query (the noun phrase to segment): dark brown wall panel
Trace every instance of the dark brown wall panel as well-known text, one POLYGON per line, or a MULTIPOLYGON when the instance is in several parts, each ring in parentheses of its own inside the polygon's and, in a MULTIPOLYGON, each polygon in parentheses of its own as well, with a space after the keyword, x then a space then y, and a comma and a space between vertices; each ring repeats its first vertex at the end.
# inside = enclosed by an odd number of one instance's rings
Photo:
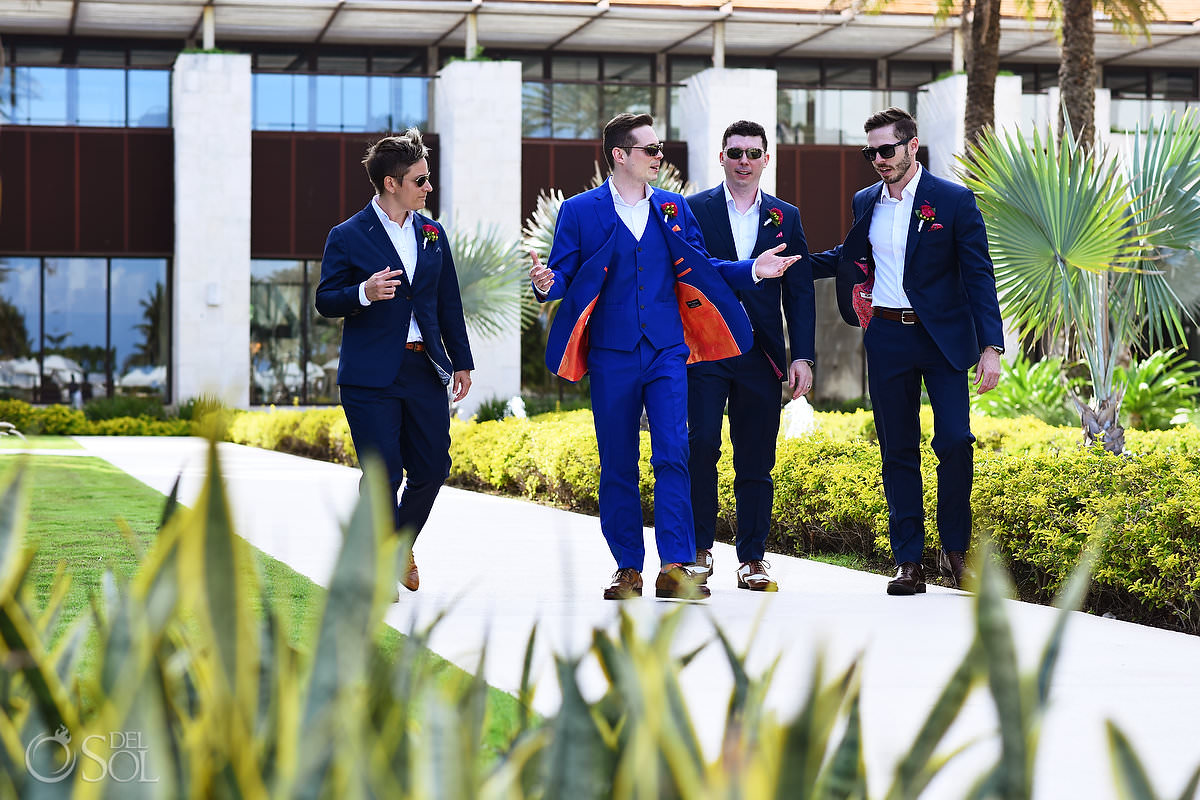
POLYGON ((45 131, 30 135, 30 156, 33 178, 31 185, 29 210, 31 227, 30 250, 37 252, 54 252, 66 254, 79 252, 76 230, 79 187, 74 132, 45 131))
POLYGON ((252 136, 251 175, 251 257, 288 257, 292 250, 292 234, 294 198, 294 186, 298 177, 295 173, 290 136, 256 132, 252 136))
POLYGON ((127 216, 125 171, 125 136, 120 132, 92 132, 78 138, 79 152, 78 170, 79 180, 79 251, 106 254, 126 251, 125 233, 127 216))
POLYGON ((342 163, 340 156, 341 142, 333 138, 296 137, 295 146, 296 192, 294 253, 320 255, 330 228, 342 221, 340 195, 342 163))
POLYGON ((171 256, 174 250, 174 152, 173 133, 168 130, 127 131, 128 146, 127 150, 129 179, 127 209, 128 250, 131 254, 171 256))
POLYGON ((27 172, 29 156, 27 150, 29 139, 27 130, 9 127, 0 129, 0 200, 0 252, 24 252, 29 248, 27 227, 28 217, 28 187, 27 172))

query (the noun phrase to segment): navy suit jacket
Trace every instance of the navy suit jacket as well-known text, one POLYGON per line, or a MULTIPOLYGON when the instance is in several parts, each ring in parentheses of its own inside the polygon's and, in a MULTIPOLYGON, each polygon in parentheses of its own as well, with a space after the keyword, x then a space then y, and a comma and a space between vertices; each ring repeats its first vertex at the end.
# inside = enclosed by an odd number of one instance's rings
POLYGON ((403 269, 402 262, 371 203, 329 232, 322 262, 321 277, 316 294, 316 308, 323 317, 345 317, 338 372, 338 384, 380 388, 393 383, 405 352, 410 316, 415 315, 428 354, 444 384, 449 384, 455 371, 474 369, 464 318, 460 290, 448 239, 441 224, 413 212, 413 232, 417 239, 417 261, 411 285, 404 272, 394 298, 376 301, 365 307, 359 303, 359 284, 383 268, 403 269), (428 242, 422 233, 428 225, 438 232, 436 240, 428 242))
MULTIPOLYGON (((793 264, 781 278, 764 279, 755 287, 738 293, 753 326, 756 342, 771 362, 779 379, 786 380, 790 362, 799 359, 815 360, 815 303, 811 262, 798 208, 762 191, 756 241, 751 252, 752 258, 781 243, 788 245, 781 255, 802 255, 801 259, 793 264), (779 227, 771 222, 770 209, 778 209, 783 216, 779 227), (790 361, 785 346, 783 320, 786 315, 790 361)), ((737 253, 727 210, 724 183, 711 189, 691 195, 686 199, 699 223, 708 252, 716 257, 736 259, 737 253)))
POLYGON ((692 350, 692 361, 738 354, 750 346, 750 325, 730 286, 750 289, 754 285, 752 261, 724 261, 708 257, 698 223, 681 195, 655 188, 646 226, 660 226, 667 249, 654 261, 650 274, 637 272, 636 264, 614 257, 618 235, 627 230, 615 210, 609 182, 564 201, 559 211, 548 265, 555 280, 541 302, 563 299, 549 334, 546 361, 551 372, 575 381, 586 371, 586 347, 593 346, 632 351, 644 334, 657 349, 686 342, 692 350), (639 309, 638 286, 649 286, 647 310, 639 309), (677 216, 665 222, 662 205, 674 204, 677 216), (703 335, 702 328, 720 328, 714 341, 703 335), (697 319, 693 326, 684 315, 697 319))
MULTIPOLYGON (((914 213, 910 220, 902 285, 915 313, 949 363, 956 369, 966 370, 978 362, 982 347, 1003 344, 1003 329, 984 222, 973 195, 967 188, 937 177, 924 168, 915 192, 914 213), (934 219, 923 223, 916 213, 925 204, 934 209, 934 219)), ((854 225, 841 246, 812 256, 814 272, 824 276, 836 271, 839 307, 848 324, 859 324, 850 304, 851 285, 863 281, 862 271, 854 262, 873 263, 869 235, 872 214, 884 187, 881 181, 857 192, 853 200, 854 225)))

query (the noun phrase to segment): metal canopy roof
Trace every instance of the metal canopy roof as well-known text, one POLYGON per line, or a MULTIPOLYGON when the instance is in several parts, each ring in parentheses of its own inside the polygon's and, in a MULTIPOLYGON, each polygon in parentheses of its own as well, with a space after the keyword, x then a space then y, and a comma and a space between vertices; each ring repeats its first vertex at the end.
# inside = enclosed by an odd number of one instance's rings
MULTIPOLYGON (((840 11, 825 0, 697 0, 641 0, 635 4, 626 0, 301 0, 0 0, 0 34, 26 33, 56 36, 138 37, 193 40, 199 36, 204 6, 213 6, 217 46, 236 49, 238 42, 259 41, 306 43, 465 47, 468 15, 475 15, 479 42, 482 47, 707 55, 712 53, 714 31, 723 23, 726 53, 731 56, 778 56, 950 60, 954 26, 934 22, 932 0, 893 0, 886 14, 856 13, 851 6, 840 11)), ((1096 23, 1096 55, 1100 63, 1189 65, 1200 63, 1200 20, 1189 20, 1188 2, 1169 0, 1163 4, 1172 20, 1151 25, 1152 39, 1132 41, 1103 19, 1096 23)), ((1004 19, 1000 58, 1011 61, 1057 62, 1059 47, 1047 22, 1004 19)))

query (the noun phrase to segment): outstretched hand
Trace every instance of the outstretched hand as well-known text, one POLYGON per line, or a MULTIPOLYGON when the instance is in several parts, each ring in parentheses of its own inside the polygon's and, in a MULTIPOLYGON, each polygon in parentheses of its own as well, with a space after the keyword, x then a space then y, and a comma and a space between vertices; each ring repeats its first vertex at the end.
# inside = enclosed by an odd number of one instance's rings
POLYGON ((782 276, 787 269, 803 256, 781 256, 777 254, 785 249, 786 244, 780 244, 762 253, 754 260, 754 273, 760 278, 773 278, 782 276))

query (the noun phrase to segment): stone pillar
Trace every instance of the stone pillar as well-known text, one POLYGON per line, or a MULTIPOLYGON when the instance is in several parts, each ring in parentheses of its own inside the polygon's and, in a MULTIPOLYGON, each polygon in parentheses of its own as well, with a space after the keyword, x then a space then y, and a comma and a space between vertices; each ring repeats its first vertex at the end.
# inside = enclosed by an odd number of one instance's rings
MULTIPOLYGON (((778 142, 776 135, 777 109, 777 76, 775 70, 708 68, 687 79, 681 98, 681 119, 678 127, 688 146, 688 179, 700 189, 711 188, 723 180, 724 175, 718 161, 723 131, 733 122, 742 119, 759 122, 768 134, 768 151, 775 153, 778 142)), ((774 194, 776 182, 775 159, 764 170, 760 186, 764 191, 774 194)))
POLYGON ((251 119, 251 56, 234 54, 191 53, 178 55, 172 74, 172 119, 174 142, 175 227, 174 276, 172 295, 172 360, 176 403, 203 394, 217 395, 227 404, 245 408, 249 402, 251 119))
MULTIPOLYGON (((928 149, 928 167, 932 173, 940 177, 958 182, 956 156, 964 152, 967 78, 966 74, 955 74, 924 86, 918 97, 917 119, 920 140, 928 149)), ((997 76, 994 97, 995 129, 1014 131, 1021 125, 1022 117, 1021 80, 1019 76, 997 76)))
MULTIPOLYGON (((520 63, 515 61, 462 61, 450 63, 438 73, 434 95, 434 117, 437 121, 440 175, 435 176, 435 190, 441 191, 441 218, 451 235, 493 230, 506 239, 519 242, 521 227, 522 88, 520 63)), ((487 339, 475 331, 469 331, 475 366, 471 391, 458 410, 459 417, 470 417, 482 402, 492 398, 507 399, 520 393, 520 315, 514 314, 504 333, 487 339)), ((528 265, 522 260, 518 268, 523 277, 528 265)))

